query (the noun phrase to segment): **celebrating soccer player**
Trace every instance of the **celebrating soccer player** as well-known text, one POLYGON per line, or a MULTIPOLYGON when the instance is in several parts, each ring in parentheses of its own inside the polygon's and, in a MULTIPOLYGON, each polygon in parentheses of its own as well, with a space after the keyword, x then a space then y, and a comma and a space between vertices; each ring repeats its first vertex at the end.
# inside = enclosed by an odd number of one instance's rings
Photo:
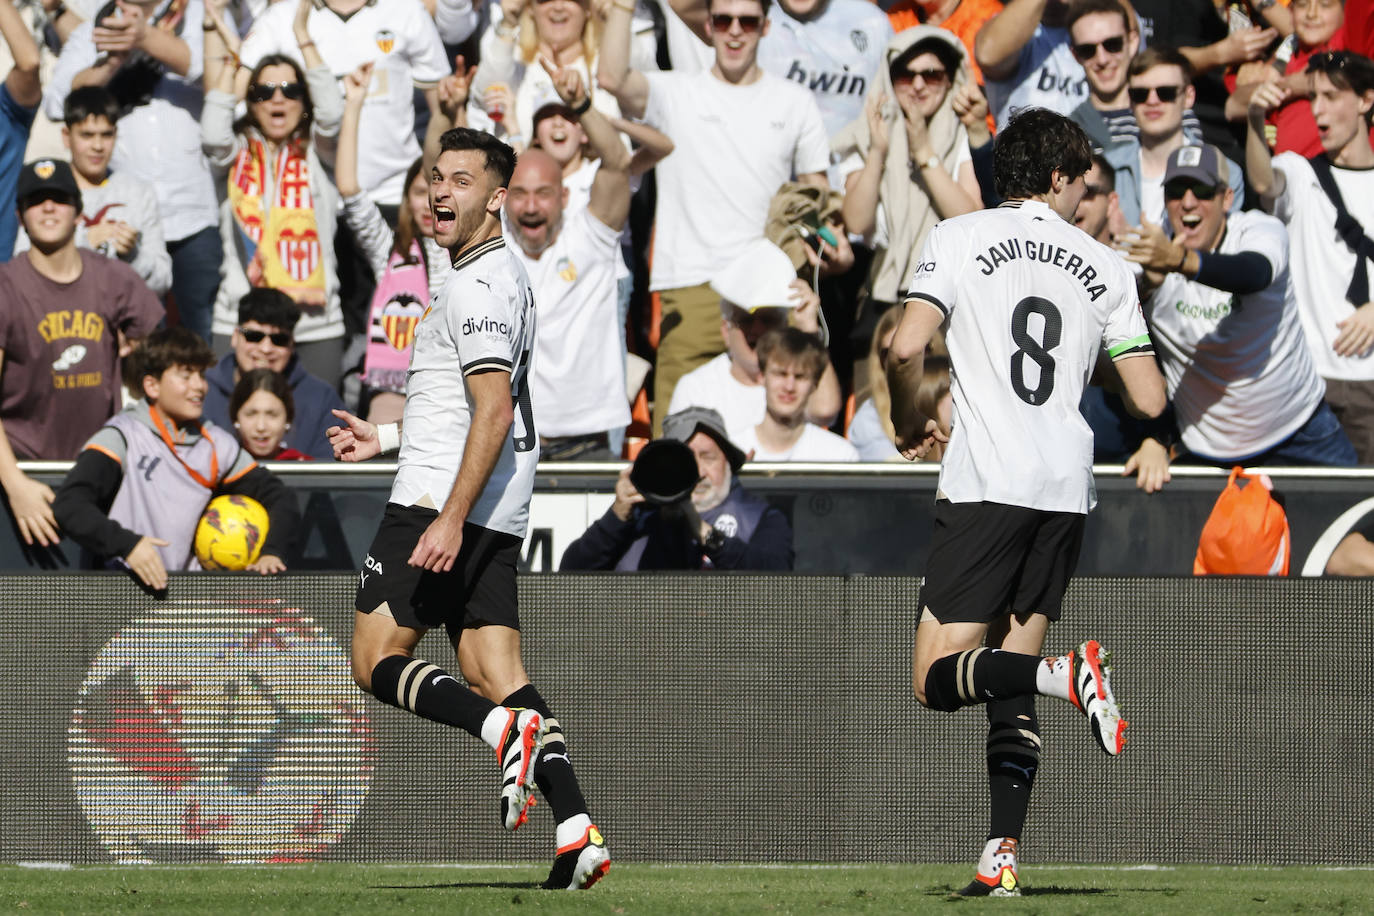
POLYGON ((1063 592, 1077 562, 1086 516, 1093 504, 1091 430, 1078 411, 1080 394, 1101 346, 1106 348, 1124 382, 1129 409, 1141 416, 1157 417, 1165 407, 1164 385, 1143 320, 1132 275, 1112 250, 1088 237, 1071 222, 1084 188, 1092 150, 1084 132, 1069 120, 1042 108, 1020 113, 996 138, 993 173, 1003 206, 945 220, 930 232, 908 288, 905 312, 890 348, 888 371, 898 449, 909 459, 924 456, 937 440, 949 442, 941 467, 933 539, 923 588, 913 661, 913 687, 922 705, 944 711, 986 703, 989 727, 986 749, 991 802, 990 828, 974 881, 960 894, 1018 896, 1017 851, 1041 747, 1033 699, 1037 693, 1070 701, 1087 716, 1091 733, 1108 755, 1122 752, 1125 725, 1111 691, 1104 654, 1094 639, 1059 657, 1040 655, 1049 623, 1060 617, 1063 592), (954 420, 949 438, 915 406, 925 349, 944 320, 953 374, 954 420))
POLYGON ((429 181, 435 240, 451 253, 453 267, 416 328, 402 424, 375 425, 338 410, 346 425, 330 429, 330 442, 341 461, 360 461, 399 447, 398 469, 388 505, 360 574, 352 648, 353 679, 379 700, 480 737, 495 749, 504 774, 500 820, 511 831, 525 822, 535 782, 549 802, 556 822, 556 858, 544 888, 588 888, 607 872, 611 862, 601 834, 592 823, 567 753, 561 728, 522 667, 515 564, 525 529, 539 450, 527 380, 535 330, 535 309, 525 269, 502 241, 500 215, 516 160, 512 149, 488 134, 460 127, 443 133, 429 181), (467 688, 438 666, 412 656, 427 629, 446 626, 467 688))

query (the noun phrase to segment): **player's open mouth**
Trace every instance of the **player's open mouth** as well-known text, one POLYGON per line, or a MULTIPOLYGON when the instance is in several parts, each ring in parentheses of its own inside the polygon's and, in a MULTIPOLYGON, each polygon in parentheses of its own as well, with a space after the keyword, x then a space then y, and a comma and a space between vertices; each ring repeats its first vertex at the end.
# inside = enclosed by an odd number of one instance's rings
POLYGON ((450 227, 456 220, 456 212, 449 208, 437 205, 433 207, 434 226, 436 230, 444 229, 450 227))

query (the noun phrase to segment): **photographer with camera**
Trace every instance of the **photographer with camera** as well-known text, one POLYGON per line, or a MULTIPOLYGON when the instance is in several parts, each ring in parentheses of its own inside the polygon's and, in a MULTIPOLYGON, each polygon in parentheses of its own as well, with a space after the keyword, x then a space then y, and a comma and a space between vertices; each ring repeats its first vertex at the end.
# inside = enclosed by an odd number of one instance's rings
POLYGON ((564 551, 562 570, 612 570, 621 571, 701 569, 744 570, 791 570, 793 564, 792 529, 783 513, 763 499, 744 490, 735 476, 747 457, 728 439, 720 414, 708 408, 694 407, 668 416, 664 422, 664 436, 642 449, 632 468, 620 472, 612 507, 564 551))

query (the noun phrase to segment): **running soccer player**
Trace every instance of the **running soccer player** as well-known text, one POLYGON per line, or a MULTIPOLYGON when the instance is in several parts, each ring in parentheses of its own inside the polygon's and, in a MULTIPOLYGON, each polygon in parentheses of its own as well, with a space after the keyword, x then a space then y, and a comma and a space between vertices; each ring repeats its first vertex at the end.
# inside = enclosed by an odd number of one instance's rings
POLYGON ((450 252, 453 268, 416 327, 402 424, 375 425, 342 411, 334 411, 346 424, 328 431, 337 459, 357 462, 399 447, 398 469, 388 504, 360 574, 351 656, 353 676, 358 685, 381 701, 480 737, 495 749, 502 769, 501 822, 512 831, 525 822, 535 782, 550 804, 556 823, 556 857, 545 888, 588 888, 607 872, 611 861, 601 834, 591 821, 556 719, 522 667, 515 564, 525 530, 539 449, 527 384, 535 330, 535 306, 525 270, 502 241, 500 214, 516 160, 512 149, 487 133, 461 128, 444 132, 429 181, 435 240, 450 252), (412 653, 428 628, 445 626, 467 685, 412 653))
POLYGON ((966 705, 986 703, 989 728, 986 747, 991 806, 990 828, 974 881, 959 894, 1018 896, 1017 851, 1041 746, 1034 705, 1036 693, 1068 700, 1086 715, 1092 736, 1109 755, 1123 751, 1125 726, 1110 688, 1104 652, 1094 639, 1061 656, 1043 658, 1041 652, 1048 625, 1060 617, 1063 592, 1077 562, 1087 512, 1094 503, 1091 430, 1078 411, 1079 398, 1100 347, 1104 345, 1123 381, 1129 409, 1141 416, 1156 417, 1165 408, 1165 390, 1140 309, 1133 277, 1116 254, 1071 224, 1091 161, 1090 141, 1076 124, 1046 109, 1028 109, 998 133, 994 154, 994 178, 1004 206, 944 220, 930 232, 908 288, 905 310, 890 349, 888 371, 898 448, 908 460, 924 456, 937 440, 950 442, 941 464, 933 540, 922 592, 913 661, 913 689, 924 707, 952 712, 966 705), (946 319, 954 404, 953 433, 947 437, 915 407, 925 348, 946 319))

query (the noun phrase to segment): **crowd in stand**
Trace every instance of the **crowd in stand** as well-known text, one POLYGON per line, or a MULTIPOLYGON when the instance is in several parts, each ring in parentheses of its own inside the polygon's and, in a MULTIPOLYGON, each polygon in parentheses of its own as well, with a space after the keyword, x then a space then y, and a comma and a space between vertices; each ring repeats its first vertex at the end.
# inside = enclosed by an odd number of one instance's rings
MULTIPOLYGON (((506 239, 527 267, 540 317, 531 386, 544 460, 628 457, 673 414, 695 406, 717 411, 732 441, 756 461, 896 461, 883 358, 923 239, 938 220, 999 204, 990 173, 995 133, 1022 107, 1043 106, 1073 117, 1099 148, 1076 223, 1133 265, 1173 406, 1162 422, 1143 425, 1125 414, 1106 358, 1079 408, 1096 435, 1099 460, 1124 462, 1148 491, 1163 485, 1172 461, 1348 465, 1374 462, 1374 315, 1367 266, 1374 253, 1374 76, 1369 0, 1072 0, 778 0, 111 0, 0 0, 0 28, 10 60, 0 102, 0 481, 21 526, 48 526, 51 491, 20 473, 18 459, 70 459, 122 403, 120 361, 157 325, 185 326, 213 346, 204 413, 260 458, 329 459, 330 409, 348 407, 383 423, 400 417, 413 331, 449 265, 433 239, 426 180, 440 133, 458 125, 491 131, 522 154, 504 204, 506 239)), ((928 361, 924 412, 957 426, 958 381, 939 357, 928 361)), ((1053 370, 1053 328, 1033 322, 1013 334, 1024 374, 1053 370)), ((1057 255, 1031 240, 986 252, 986 262, 1057 255)))

